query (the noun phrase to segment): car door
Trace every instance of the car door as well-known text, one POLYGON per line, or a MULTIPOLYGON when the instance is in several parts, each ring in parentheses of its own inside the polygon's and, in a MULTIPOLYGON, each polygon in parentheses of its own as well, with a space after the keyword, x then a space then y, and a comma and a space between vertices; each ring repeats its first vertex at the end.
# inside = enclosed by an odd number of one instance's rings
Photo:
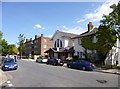
POLYGON ((81 69, 82 67, 82 62, 79 60, 77 60, 76 63, 76 67, 77 69, 81 69))

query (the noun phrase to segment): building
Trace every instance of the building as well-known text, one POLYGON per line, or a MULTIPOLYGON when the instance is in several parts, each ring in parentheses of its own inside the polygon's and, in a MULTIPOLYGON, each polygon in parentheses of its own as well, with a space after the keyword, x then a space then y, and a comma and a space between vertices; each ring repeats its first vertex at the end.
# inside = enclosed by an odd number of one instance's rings
POLYGON ((72 39, 70 39, 78 35, 75 34, 67 33, 57 30, 54 34, 52 38, 52 42, 53 42, 52 46, 53 47, 48 50, 44 52, 47 53, 48 53, 49 57, 54 58, 52 57, 63 59, 64 60, 68 57, 72 57, 74 53, 74 43, 72 39))
POLYGON ((23 44, 25 44, 25 48, 24 55, 28 57, 32 54, 34 53, 32 53, 33 49, 32 45, 33 47, 33 41, 31 37, 30 39, 26 39, 26 42, 23 44))
POLYGON ((43 52, 45 51, 52 47, 52 43, 51 38, 45 37, 44 37, 42 33, 40 36, 36 35, 35 36, 34 40, 30 39, 26 39, 25 46, 26 47, 25 54, 26 56, 31 58, 32 57, 35 59, 40 56, 46 56, 47 54, 43 52))
POLYGON ((120 38, 118 37, 116 41, 115 46, 113 46, 111 50, 109 52, 105 60, 105 64, 108 65, 115 65, 120 66, 120 38))
POLYGON ((94 38, 91 40, 94 44, 95 43, 97 42, 97 39, 95 35, 98 29, 97 28, 93 28, 92 22, 89 22, 88 27, 88 31, 85 32, 71 39, 74 41, 74 49, 75 51, 74 56, 78 56, 80 58, 85 58, 85 51, 87 51, 87 53, 91 53, 92 55, 92 56, 96 57, 98 56, 94 54, 96 54, 96 50, 87 50, 89 49, 86 50, 83 46, 82 48, 81 41, 82 37, 91 36, 94 38))

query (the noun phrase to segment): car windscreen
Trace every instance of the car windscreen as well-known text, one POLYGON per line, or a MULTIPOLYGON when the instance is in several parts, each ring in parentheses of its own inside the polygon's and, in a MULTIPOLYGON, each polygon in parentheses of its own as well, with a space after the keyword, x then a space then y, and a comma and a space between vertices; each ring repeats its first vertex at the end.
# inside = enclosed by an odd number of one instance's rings
POLYGON ((4 63, 8 63, 15 62, 15 59, 13 59, 7 58, 9 59, 4 59, 4 63))

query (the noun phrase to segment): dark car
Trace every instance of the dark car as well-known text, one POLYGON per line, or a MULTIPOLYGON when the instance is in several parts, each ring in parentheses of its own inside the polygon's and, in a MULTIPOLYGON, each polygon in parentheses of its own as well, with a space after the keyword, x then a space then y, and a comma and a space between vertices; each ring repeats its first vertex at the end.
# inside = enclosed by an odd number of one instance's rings
POLYGON ((85 60, 76 60, 78 61, 69 62, 67 63, 67 67, 70 68, 80 69, 85 70, 91 70, 96 69, 95 65, 92 63, 85 60))
POLYGON ((51 58, 53 59, 48 59, 47 64, 58 66, 63 66, 63 64, 64 64, 62 60, 57 58, 51 58))
POLYGON ((42 63, 42 57, 38 57, 36 60, 36 63, 42 63))
POLYGON ((1 65, 2 69, 3 70, 15 70, 19 67, 18 66, 16 59, 10 58, 4 58, 2 61, 2 67, 1 65))

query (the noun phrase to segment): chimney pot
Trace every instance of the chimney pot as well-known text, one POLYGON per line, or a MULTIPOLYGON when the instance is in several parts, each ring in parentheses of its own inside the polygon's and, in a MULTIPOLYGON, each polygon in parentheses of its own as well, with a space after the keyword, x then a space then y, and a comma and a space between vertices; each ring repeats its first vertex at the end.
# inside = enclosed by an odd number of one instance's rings
POLYGON ((93 28, 92 22, 89 22, 88 27, 88 32, 92 30, 93 28))

